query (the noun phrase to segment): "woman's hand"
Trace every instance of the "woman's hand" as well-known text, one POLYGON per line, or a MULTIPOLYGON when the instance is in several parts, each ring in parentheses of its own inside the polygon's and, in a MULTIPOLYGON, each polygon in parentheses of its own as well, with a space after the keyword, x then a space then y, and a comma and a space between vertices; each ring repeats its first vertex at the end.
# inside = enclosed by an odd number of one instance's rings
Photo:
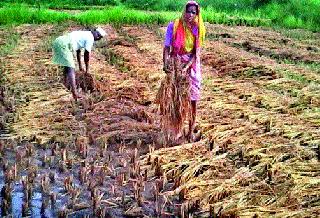
POLYGON ((168 46, 164 47, 163 52, 163 71, 166 73, 170 73, 170 68, 169 64, 170 62, 170 47, 166 47, 168 46))
POLYGON ((163 67, 163 71, 166 73, 170 73, 170 72, 169 68, 167 64, 164 64, 163 67))
POLYGON ((184 66, 183 65, 182 72, 183 74, 187 74, 188 73, 188 69, 190 68, 192 64, 192 60, 190 61, 184 66))
POLYGON ((164 61, 163 66, 163 71, 166 73, 171 73, 170 66, 169 62, 170 63, 169 59, 168 58, 167 60, 164 61))
POLYGON ((182 72, 183 74, 187 74, 187 72, 189 68, 189 66, 187 65, 182 68, 182 72))

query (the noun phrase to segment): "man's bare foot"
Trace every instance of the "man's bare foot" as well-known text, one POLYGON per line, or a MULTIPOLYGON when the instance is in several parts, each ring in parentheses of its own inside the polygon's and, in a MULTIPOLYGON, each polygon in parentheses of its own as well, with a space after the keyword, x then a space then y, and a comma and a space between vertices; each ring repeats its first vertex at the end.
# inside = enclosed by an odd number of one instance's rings
POLYGON ((177 145, 182 144, 185 140, 184 134, 181 132, 180 132, 177 134, 176 134, 172 132, 170 133, 168 133, 166 139, 167 143, 173 145, 177 145))

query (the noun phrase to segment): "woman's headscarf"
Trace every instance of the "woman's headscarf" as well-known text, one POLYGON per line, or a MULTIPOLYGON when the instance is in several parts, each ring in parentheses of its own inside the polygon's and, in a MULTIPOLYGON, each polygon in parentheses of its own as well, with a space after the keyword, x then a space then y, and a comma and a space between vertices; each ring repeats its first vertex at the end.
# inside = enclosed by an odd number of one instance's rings
POLYGON ((202 46, 205 36, 205 28, 203 20, 201 15, 200 8, 199 4, 195 1, 188 1, 185 6, 181 17, 174 22, 173 46, 176 53, 188 53, 192 52, 193 49, 196 49, 202 46), (197 15, 194 20, 191 28, 188 26, 185 20, 185 15, 188 7, 190 7, 191 6, 196 6, 197 10, 197 15), (198 30, 196 35, 194 35, 192 31, 194 27, 195 26, 196 26, 198 30))

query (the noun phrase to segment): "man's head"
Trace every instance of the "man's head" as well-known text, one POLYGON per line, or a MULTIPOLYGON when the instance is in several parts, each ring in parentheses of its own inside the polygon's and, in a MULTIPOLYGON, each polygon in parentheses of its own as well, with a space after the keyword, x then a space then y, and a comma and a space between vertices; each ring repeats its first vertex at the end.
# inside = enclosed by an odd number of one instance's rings
POLYGON ((100 27, 96 28, 93 32, 92 31, 94 38, 95 41, 99 40, 107 35, 107 33, 100 27))

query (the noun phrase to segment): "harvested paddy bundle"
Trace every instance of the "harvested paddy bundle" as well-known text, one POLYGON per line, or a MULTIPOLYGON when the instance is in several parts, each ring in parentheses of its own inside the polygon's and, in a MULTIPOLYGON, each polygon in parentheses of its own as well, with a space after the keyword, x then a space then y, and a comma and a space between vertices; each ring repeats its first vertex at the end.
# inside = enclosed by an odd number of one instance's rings
POLYGON ((86 92, 90 91, 92 92, 97 90, 98 85, 95 80, 91 74, 80 71, 76 73, 76 79, 77 87, 82 89, 82 90, 86 92))
POLYGON ((180 57, 171 58, 169 65, 169 72, 165 77, 162 82, 159 90, 157 94, 156 101, 159 105, 160 112, 161 118, 161 127, 163 130, 171 132, 176 135, 181 132, 184 122, 188 116, 191 117, 190 91, 190 81, 188 75, 182 71, 182 63, 180 57))

